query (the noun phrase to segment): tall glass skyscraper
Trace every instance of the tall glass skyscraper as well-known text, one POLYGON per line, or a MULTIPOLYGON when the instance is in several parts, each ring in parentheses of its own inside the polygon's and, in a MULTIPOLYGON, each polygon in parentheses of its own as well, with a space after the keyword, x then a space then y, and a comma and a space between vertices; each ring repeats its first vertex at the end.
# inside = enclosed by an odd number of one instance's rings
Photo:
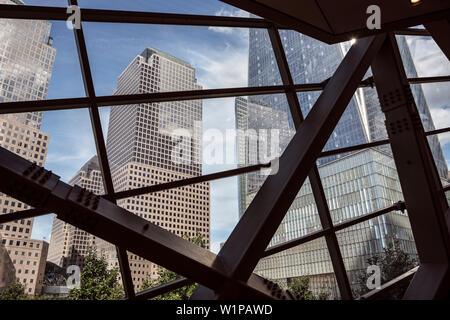
MULTIPOLYGON (((294 83, 319 83, 331 77, 350 47, 349 43, 329 45, 302 34, 293 31, 281 30, 280 34, 294 83)), ((384 115, 381 110, 375 88, 366 88, 358 90, 348 106, 326 145, 324 151, 388 138, 384 123, 384 115)), ((250 29, 249 42, 249 61, 248 78, 249 86, 277 85, 281 82, 267 30, 250 29)), ((413 85, 412 90, 426 132, 435 129, 423 91, 420 85, 413 85)), ((448 178, 447 166, 437 136, 429 137, 430 146, 441 177, 448 178)), ((408 77, 415 78, 417 74, 410 51, 404 36, 397 37, 405 69, 408 77)), ((249 101, 258 102, 262 101, 274 109, 290 113, 286 100, 281 98, 277 95, 268 95, 264 96, 249 97, 249 101)), ((299 92, 298 95, 302 113, 305 117, 312 108, 321 92, 299 92)), ((317 160, 319 164, 323 164, 340 156, 335 156, 317 160)), ((371 76, 370 69, 366 76, 371 76)), ((292 120, 289 124, 293 127, 292 120)))
MULTIPOLYGON (((386 146, 350 154, 343 154, 318 160, 319 169, 333 220, 336 223, 386 207, 402 199, 401 190, 390 149, 386 146)), ((386 245, 394 239, 399 239, 404 250, 412 255, 416 252, 407 216, 399 212, 392 213, 345 230, 337 234, 349 278, 354 282, 357 272, 364 268, 366 257, 381 253, 386 245)), ((261 260, 255 271, 263 276, 283 282, 301 276, 310 275, 312 289, 317 292, 328 291, 334 297, 339 296, 325 242, 320 239, 261 260)), ((350 43, 329 45, 293 31, 281 30, 280 35, 294 83, 320 83, 332 76, 350 47, 350 43)), ((387 138, 384 120, 375 88, 358 89, 325 146, 324 150, 341 148, 387 138)), ((267 129, 267 123, 273 129, 290 128, 290 133, 279 137, 281 152, 295 133, 287 101, 283 95, 267 95, 236 99, 236 124, 238 129, 267 129), (282 123, 276 119, 288 119, 282 123)), ((308 179, 288 211, 270 244, 276 245, 321 229, 320 222, 308 179)), ((266 30, 251 29, 249 37, 249 61, 248 78, 249 86, 281 85, 277 65, 268 34, 266 30)), ((243 214, 266 177, 258 172, 239 176, 240 215, 243 214)), ((435 129, 421 86, 411 86, 426 131, 435 129)), ((434 137, 428 140, 441 177, 447 178, 447 168, 438 139, 434 137)), ((398 41, 406 71, 409 77, 418 77, 405 37, 400 37, 398 41)), ((316 91, 297 93, 302 113, 305 118, 321 93, 316 91)), ((249 165, 252 157, 245 135, 238 136, 238 158, 240 166, 249 165)), ((365 77, 372 76, 369 69, 365 77)))

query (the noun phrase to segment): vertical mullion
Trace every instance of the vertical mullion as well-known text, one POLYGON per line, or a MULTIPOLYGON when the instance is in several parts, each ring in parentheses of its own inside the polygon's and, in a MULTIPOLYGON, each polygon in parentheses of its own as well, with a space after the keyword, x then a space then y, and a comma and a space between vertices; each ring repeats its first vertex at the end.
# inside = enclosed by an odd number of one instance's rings
MULTIPOLYGON (((79 29, 73 28, 78 52, 79 61, 82 73, 85 90, 87 96, 91 101, 89 109, 90 116, 100 168, 101 169, 106 198, 115 203, 114 189, 111 172, 107 156, 105 141, 103 134, 98 107, 96 100, 95 90, 88 57, 84 35, 81 24, 79 29)), ((125 294, 128 299, 135 299, 135 294, 127 253, 126 251, 116 246, 117 254, 122 277, 125 294)), ((78 5, 77 0, 68 0, 69 5, 78 5)))
MULTIPOLYGON (((278 30, 274 25, 268 29, 270 39, 282 81, 283 85, 290 87, 286 91, 286 95, 291 114, 296 131, 304 119, 302 113, 296 92, 293 88, 294 84, 278 30)), ((325 236, 325 238, 341 296, 344 299, 353 299, 352 293, 339 245, 336 235, 334 230, 325 236)), ((333 225, 332 220, 320 177, 318 169, 315 163, 308 175, 310 180, 312 190, 317 207, 321 224, 323 229, 333 229, 333 225)))
POLYGON ((403 195, 420 262, 420 266, 404 295, 403 299, 445 299, 448 295, 449 264, 450 258, 450 235, 448 227, 448 219, 449 209, 439 176, 412 92, 407 80, 405 71, 398 46, 394 35, 389 33, 382 47, 373 60, 371 66, 382 111, 386 119, 385 124, 403 195))

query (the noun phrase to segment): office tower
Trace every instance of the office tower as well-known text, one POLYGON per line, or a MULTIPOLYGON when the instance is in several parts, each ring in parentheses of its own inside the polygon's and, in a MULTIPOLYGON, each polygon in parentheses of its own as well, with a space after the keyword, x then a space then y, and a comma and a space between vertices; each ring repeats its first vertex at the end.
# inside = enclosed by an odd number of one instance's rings
MULTIPOLYGON (((62 268, 66 268, 71 265, 77 265, 82 268, 84 264, 84 257, 88 254, 89 250, 96 246, 96 237, 82 230, 60 220, 55 216, 53 222, 48 258, 47 260, 54 263, 62 268)), ((69 181, 69 185, 77 185, 95 194, 99 194, 103 193, 102 178, 97 156, 93 156, 90 160, 85 163, 81 168, 69 181)))
MULTIPOLYGON (((201 141, 202 101, 198 100, 152 103, 111 107, 107 141, 107 150, 111 168, 115 191, 122 191, 202 175, 201 156, 201 141), (191 138, 187 139, 176 138, 171 135, 173 129, 183 129, 190 134, 191 138), (180 147, 190 151, 180 156, 177 151, 180 147)), ((210 242, 209 200, 209 182, 118 200, 118 204, 139 216, 180 236, 186 235, 193 238, 198 230, 209 248, 210 242)), ((202 89, 195 79, 195 70, 186 62, 153 48, 147 48, 131 62, 119 77, 116 94, 127 94, 202 89)), ((147 276, 157 278, 157 269, 155 265, 130 253, 129 258, 133 281, 137 290, 141 288, 142 282, 147 276)), ((112 246, 100 241, 99 246, 111 267, 117 266, 117 259, 115 251, 112 246)))
MULTIPOLYGON (((265 102, 254 99, 250 100, 239 96, 235 101, 236 122, 237 134, 236 133, 238 164, 239 167, 269 162, 273 159, 279 157, 287 145, 295 131, 290 127, 288 114, 284 111, 274 109, 265 102)), ((264 181, 267 176, 267 168, 262 171, 249 173, 240 176, 239 183, 239 201, 240 212, 244 211, 250 203, 257 191, 264 181)))
MULTIPOLYGON (((371 148, 352 153, 319 166, 319 170, 333 223, 341 223, 353 218, 390 206, 403 199, 402 193, 394 161, 391 155, 375 148, 371 148)), ((399 240, 401 249, 415 257, 416 249, 407 214, 400 211, 393 211, 389 213, 342 230, 336 233, 350 283, 354 287, 358 286, 358 274, 367 268, 367 258, 381 254, 384 248, 395 239, 399 240)), ((255 269, 255 272, 265 277, 283 282, 303 276, 310 276, 310 289, 317 294, 324 292, 330 293, 332 298, 338 298, 339 294, 325 240, 321 238, 262 259, 255 269)), ((270 246, 288 241, 322 229, 310 184, 307 180, 292 205, 271 241, 270 246)))
MULTIPOLYGON (((335 223, 349 217, 355 217, 390 205, 402 199, 401 191, 390 149, 386 146, 354 153, 322 158, 317 161, 331 214, 335 223)), ((355 274, 364 267, 365 258, 382 253, 385 246, 394 239, 399 239, 402 247, 408 254, 416 254, 407 216, 396 211, 381 217, 342 231, 338 236, 342 253, 351 282, 355 285, 355 274)), ((324 241, 317 240, 261 260, 255 271, 266 277, 283 281, 306 275, 311 276, 311 287, 315 292, 329 291, 334 297, 338 296, 332 268, 324 241)), ((293 79, 295 83, 316 83, 324 81, 331 76, 350 47, 350 43, 327 45, 297 32, 281 30, 280 34, 293 79)), ((385 119, 380 107, 375 88, 358 89, 323 150, 335 149, 386 138, 385 119)), ((269 245, 275 245, 322 229, 308 180, 304 184, 269 245)), ((249 86, 258 86, 280 84, 280 79, 267 32, 263 30, 250 30, 249 45, 249 86)), ((243 214, 264 180, 261 174, 256 189, 249 174, 241 176, 239 181, 240 215, 243 214)), ((435 129, 421 86, 412 86, 412 91, 426 131, 435 129)), ((279 112, 290 113, 286 99, 280 95, 248 97, 249 102, 263 104, 279 112)), ((256 120, 263 115, 253 115, 254 121, 245 106, 236 99, 236 121, 238 129, 248 123, 256 123, 255 129, 262 127, 256 120)), ((438 140, 434 136, 429 142, 440 176, 447 178, 447 168, 438 140)), ((398 40, 406 71, 409 77, 418 77, 405 38, 401 36, 398 40)), ((302 112, 305 118, 321 92, 300 92, 298 96, 302 112)), ((245 148, 246 140, 238 141, 238 158, 241 165, 248 165, 249 150, 245 148)), ((281 124, 274 121, 272 128, 279 128, 281 124)), ((369 69, 365 77, 372 76, 369 69)), ((291 118, 288 123, 293 127, 291 118)))
MULTIPOLYGON (((0 102, 35 100, 46 99, 56 51, 51 45, 50 30, 52 25, 46 21, 0 19, 0 102)), ((30 239, 33 223, 33 217, 0 225, 0 233, 2 237, 2 243, 7 251, 16 271, 15 275, 20 282, 26 285, 26 294, 40 293, 45 267, 48 245, 45 241, 30 239)), ((42 166, 45 162, 49 140, 49 135, 40 131, 42 112, 0 115, 0 146, 42 166)), ((0 193, 0 214, 6 214, 22 210, 31 209, 28 205, 0 193)), ((24 4, 20 1, 0 0, 0 4, 24 4)))
MULTIPOLYGON (((316 83, 321 82, 332 76, 342 59, 344 50, 338 45, 330 46, 301 34, 291 31, 280 31, 280 34, 294 83, 316 83)), ((260 86, 281 84, 276 61, 270 42, 267 30, 250 29, 249 42, 249 49, 248 78, 249 86, 260 86)), ((361 116, 355 96, 350 102, 347 108, 324 148, 326 150, 364 143, 367 141, 367 134, 361 120, 361 116)), ((269 106, 279 111, 285 112, 289 115, 290 125, 293 129, 292 119, 286 99, 281 95, 249 96, 249 101, 264 102, 269 106)), ((301 110, 305 118, 321 92, 303 92, 298 94, 301 110)), ((339 157, 334 156, 318 160, 319 163, 324 163, 339 157)))

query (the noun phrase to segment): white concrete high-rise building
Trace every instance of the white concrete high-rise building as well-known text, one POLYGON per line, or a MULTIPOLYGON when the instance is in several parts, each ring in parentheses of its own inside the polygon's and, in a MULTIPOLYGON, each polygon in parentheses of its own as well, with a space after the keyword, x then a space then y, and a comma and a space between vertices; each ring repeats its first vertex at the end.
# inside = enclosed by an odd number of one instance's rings
MULTIPOLYGON (((201 155, 201 141, 202 101, 197 100, 151 103, 112 107, 109 122, 107 142, 107 149, 115 191, 121 191, 198 176, 202 174, 201 155), (171 135, 176 128, 190 133, 190 138, 180 140, 171 135), (189 152, 182 157, 176 151, 180 146, 189 152)), ((198 232, 202 235, 207 247, 210 247, 210 186, 207 182, 119 200, 119 205, 141 217, 180 236, 194 237, 198 232)), ((202 89, 195 77, 195 69, 186 62, 154 48, 148 47, 130 63, 120 76, 115 94, 128 94, 202 89)), ((133 254, 128 254, 132 276, 136 290, 141 288, 143 280, 147 277, 157 278, 157 269, 155 265, 133 254)), ((106 257, 110 267, 119 266, 114 246, 99 240, 99 249, 106 257)))
MULTIPOLYGON (((59 219, 55 216, 53 221, 50 245, 49 248, 48 261, 56 264, 61 267, 66 268, 71 265, 76 265, 83 267, 85 257, 90 249, 96 247, 96 237, 59 219)), ((85 163, 81 168, 69 181, 69 185, 77 185, 93 193, 98 195, 103 192, 101 172, 99 166, 97 156, 93 156, 90 160, 85 163)))

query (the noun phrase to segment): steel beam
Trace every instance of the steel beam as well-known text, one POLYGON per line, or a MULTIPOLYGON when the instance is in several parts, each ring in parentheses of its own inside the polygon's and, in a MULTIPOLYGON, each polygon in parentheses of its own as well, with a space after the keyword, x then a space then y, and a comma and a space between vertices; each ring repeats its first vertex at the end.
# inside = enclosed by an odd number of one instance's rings
POLYGON ((396 30, 393 32, 395 35, 412 36, 419 36, 421 37, 426 36, 430 36, 430 34, 428 30, 419 28, 403 28, 405 29, 400 29, 396 30))
MULTIPOLYGON (((372 70, 382 110, 386 118, 386 126, 408 213, 421 265, 428 264, 439 265, 448 267, 450 255, 450 241, 448 225, 448 206, 437 171, 415 103, 405 73, 394 35, 389 35, 372 63, 372 70)), ((413 299, 417 297, 427 297, 431 299, 448 294, 449 283, 432 282, 434 274, 422 272, 420 270, 411 283, 405 295, 405 299, 413 299), (435 286, 428 286, 426 292, 421 286, 424 280, 419 280, 423 277, 427 277, 435 286)))
POLYGON ((279 29, 284 28, 291 29, 307 35, 329 44, 333 44, 357 38, 362 38, 399 30, 404 30, 407 28, 445 18, 450 15, 450 9, 437 11, 429 13, 397 20, 390 22, 384 22, 380 29, 376 29, 370 30, 365 28, 337 34, 332 31, 330 32, 324 29, 319 28, 290 15, 290 14, 279 11, 265 4, 261 1, 253 0, 221 0, 221 1, 242 9, 261 17, 278 25, 279 29))
POLYGON ((56 213, 59 219, 131 252, 177 273, 193 281, 204 285, 212 290, 222 290, 224 282, 238 293, 235 298, 250 299, 278 299, 260 277, 253 275, 246 281, 241 281, 232 277, 222 263, 222 259, 209 251, 188 241, 118 206, 112 202, 77 186, 73 187, 61 181, 58 176, 36 165, 5 149, 0 147, 0 191, 8 195, 35 207, 39 207, 56 213))
POLYGON ((332 78, 327 84, 324 90, 306 119, 300 126, 293 138, 280 158, 280 168, 277 174, 268 177, 221 250, 219 254, 231 276, 235 279, 244 281, 248 279, 257 263, 263 255, 266 248, 304 181, 358 86, 370 63, 383 42, 385 35, 363 39, 352 47, 332 78))
MULTIPOLYGON (((85 22, 112 23, 149 24, 168 25, 191 26, 206 26, 238 28, 267 28, 275 22, 259 18, 233 17, 204 15, 182 14, 118 10, 92 9, 85 9, 81 8, 81 20, 85 22)), ((66 21, 69 16, 64 7, 36 6, 28 6, 6 5, 1 4, 0 18, 66 21)), ((329 38, 326 42, 333 43, 343 41, 348 35, 339 39, 334 39, 327 34, 314 27, 304 24, 302 33, 308 34, 310 30, 312 35, 323 36, 329 38)), ((401 28, 395 33, 403 35, 428 35, 427 30, 408 28, 401 28)), ((286 28, 287 23, 293 23, 296 27, 299 23, 284 19, 283 18, 282 25, 278 24, 277 28, 282 29, 286 28)))
POLYGON ((1 214, 0 217, 0 224, 1 224, 18 220, 30 218, 50 214, 52 213, 47 210, 43 209, 38 209, 34 208, 34 209, 19 211, 7 214, 1 214))
MULTIPOLYGON (((104 107, 148 103, 166 102, 199 99, 211 99, 231 97, 261 95, 285 93, 287 91, 303 92, 320 91, 324 90, 325 84, 323 83, 283 85, 255 87, 244 87, 196 90, 165 92, 160 92, 136 94, 124 95, 100 96, 85 98, 81 97, 77 98, 69 98, 27 101, 6 102, 0 103, 0 114, 5 114, 25 112, 50 111, 61 110, 85 108, 89 108, 93 102, 99 107, 104 107)), ((450 76, 438 76, 436 77, 424 77, 407 79, 412 84, 446 82, 450 81, 450 76)), ((361 81, 359 88, 373 87, 373 81, 368 81, 371 78, 361 81)))
POLYGON ((116 199, 120 199, 161 191, 180 187, 218 179, 221 179, 259 170, 263 168, 267 168, 271 166, 270 162, 269 164, 260 164, 219 172, 180 180, 159 184, 123 191, 115 193, 113 196, 116 199))

